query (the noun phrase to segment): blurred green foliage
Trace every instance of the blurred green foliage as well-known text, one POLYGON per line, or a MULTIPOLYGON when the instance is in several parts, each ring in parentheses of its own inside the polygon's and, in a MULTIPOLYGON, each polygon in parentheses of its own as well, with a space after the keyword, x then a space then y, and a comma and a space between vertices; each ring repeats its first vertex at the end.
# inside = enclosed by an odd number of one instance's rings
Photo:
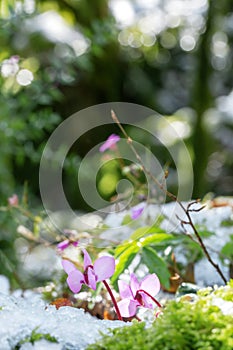
MULTIPOLYGON (((163 114, 175 114, 174 119, 188 124, 191 131, 184 137, 192 155, 195 179, 194 188, 194 197, 203 195, 209 191, 227 195, 232 194, 232 159, 230 155, 232 151, 232 115, 229 108, 222 111, 219 107, 219 96, 229 96, 232 88, 231 76, 232 68, 231 56, 233 32, 231 7, 229 0, 224 0, 220 5, 214 1, 206 1, 198 5, 189 7, 180 0, 181 12, 172 7, 172 0, 166 2, 166 6, 156 4, 146 11, 140 2, 127 1, 134 12, 134 20, 124 24, 118 22, 123 12, 116 13, 117 0, 92 2, 83 0, 75 1, 11 1, 1 1, 1 29, 0 34, 1 52, 0 57, 1 61, 15 55, 20 56, 20 66, 31 70, 35 77, 30 86, 22 87, 12 78, 0 77, 1 103, 0 123, 1 137, 1 166, 0 175, 2 200, 27 179, 32 192, 38 195, 38 166, 44 144, 52 130, 65 118, 81 109, 95 104, 112 101, 122 101, 138 103, 150 107, 163 114)), ((111 132, 106 129, 94 136, 94 141, 101 141, 111 132)), ((83 141, 82 154, 88 151, 93 141, 88 137, 83 141)), ((156 149, 156 155, 164 161, 164 150, 156 149)), ((71 199, 77 207, 79 201, 71 199)), ((68 185, 67 192, 72 192, 68 185)))

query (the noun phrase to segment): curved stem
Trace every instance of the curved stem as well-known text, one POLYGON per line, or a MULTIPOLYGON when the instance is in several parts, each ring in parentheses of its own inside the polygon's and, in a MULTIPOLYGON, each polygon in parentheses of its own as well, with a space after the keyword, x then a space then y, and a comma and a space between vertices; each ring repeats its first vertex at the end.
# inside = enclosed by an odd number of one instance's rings
POLYGON ((151 298, 158 307, 162 308, 162 305, 152 296, 147 292, 145 290, 141 289, 136 292, 138 293, 139 292, 143 292, 144 293, 151 298))
POLYGON ((111 290, 111 289, 106 281, 107 280, 104 280, 102 281, 106 288, 111 298, 115 308, 116 314, 117 312, 118 319, 122 321, 123 320, 118 307, 116 300, 111 290))

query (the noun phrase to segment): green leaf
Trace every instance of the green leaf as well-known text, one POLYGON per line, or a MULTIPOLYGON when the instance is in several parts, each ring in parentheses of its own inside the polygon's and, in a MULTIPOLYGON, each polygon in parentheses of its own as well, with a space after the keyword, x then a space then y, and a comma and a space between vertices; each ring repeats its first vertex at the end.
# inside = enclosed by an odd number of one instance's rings
POLYGON ((162 233, 155 233, 150 235, 145 238, 141 238, 140 241, 142 247, 144 247, 148 245, 155 244, 160 244, 162 242, 173 239, 173 235, 172 234, 162 233))
POLYGON ((215 232, 213 232, 206 230, 202 230, 198 231, 199 235, 203 238, 207 238, 215 234, 213 233, 215 232))
POLYGON ((8 273, 12 274, 15 269, 15 267, 13 263, 3 251, 4 250, 0 250, 0 263, 4 271, 4 268, 7 272, 8 273))
POLYGON ((228 227, 233 226, 233 221, 231 218, 227 220, 223 220, 221 223, 221 226, 226 227, 228 227))
POLYGON ((145 226, 140 228, 139 228, 132 233, 130 237, 133 240, 137 240, 144 237, 145 236, 151 233, 162 233, 164 232, 161 228, 152 226, 145 226))
POLYGON ((157 274, 162 285, 167 289, 169 289, 170 284, 169 280, 170 276, 170 273, 164 260, 159 256, 155 250, 150 247, 144 247, 142 250, 142 260, 144 263, 148 268, 150 273, 155 273, 157 274))
POLYGON ((131 223, 132 221, 132 219, 130 215, 128 214, 126 215, 125 215, 122 221, 122 225, 126 225, 131 223))
POLYGON ((227 242, 223 247, 221 251, 221 255, 222 253, 226 258, 233 259, 233 242, 231 241, 229 242, 227 242))
POLYGON ((136 242, 131 242, 129 246, 128 244, 127 250, 126 248, 119 257, 119 259, 117 263, 115 272, 111 279, 111 281, 116 289, 117 289, 117 287, 116 282, 120 274, 122 274, 125 269, 129 266, 138 252, 140 248, 137 244, 136 242))
POLYGON ((122 242, 122 244, 118 246, 117 247, 115 250, 115 258, 117 258, 126 250, 130 247, 131 247, 132 243, 131 239, 130 241, 126 241, 122 242))
POLYGON ((16 345, 17 350, 22 344, 30 342, 32 344, 33 344, 38 341, 42 339, 44 339, 50 342, 54 343, 58 343, 57 339, 48 333, 44 334, 42 333, 38 333, 37 331, 39 327, 37 327, 32 331, 31 335, 28 336, 24 339, 20 341, 18 345, 16 345))

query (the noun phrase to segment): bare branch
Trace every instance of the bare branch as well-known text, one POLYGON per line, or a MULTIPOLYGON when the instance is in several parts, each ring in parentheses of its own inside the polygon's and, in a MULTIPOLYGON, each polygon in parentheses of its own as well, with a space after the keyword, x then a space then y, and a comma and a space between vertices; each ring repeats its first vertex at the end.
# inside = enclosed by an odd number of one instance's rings
POLYGON ((190 202, 186 208, 178 199, 175 195, 167 190, 162 183, 160 183, 156 177, 146 168, 141 158, 133 144, 133 141, 127 133, 113 110, 112 109, 111 114, 113 120, 118 126, 127 140, 128 144, 141 166, 143 170, 154 182, 166 195, 174 201, 177 202, 182 209, 186 216, 186 221, 179 219, 182 227, 186 233, 187 232, 184 227, 184 225, 189 225, 192 229, 193 232, 197 239, 197 241, 194 240, 191 234, 185 234, 191 239, 198 244, 199 244, 209 263, 213 266, 226 285, 227 281, 220 268, 218 264, 213 261, 202 239, 193 222, 191 217, 190 212, 199 212, 205 207, 203 206, 197 209, 190 209, 193 205, 200 202, 200 199, 195 200, 190 202))

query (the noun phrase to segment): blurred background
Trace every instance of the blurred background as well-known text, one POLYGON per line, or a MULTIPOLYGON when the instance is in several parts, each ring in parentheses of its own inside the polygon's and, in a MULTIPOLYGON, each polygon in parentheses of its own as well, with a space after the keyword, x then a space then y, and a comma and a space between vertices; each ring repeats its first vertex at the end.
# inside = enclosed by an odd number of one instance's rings
MULTIPOLYGON (((208 0, 58 0, 54 1, 18 0, 0 0, 0 6, 0 166, 0 204, 3 208, 0 214, 1 223, 0 260, 9 271, 13 271, 14 258, 11 254, 11 233, 14 237, 11 217, 4 210, 8 198, 14 193, 18 194, 21 201, 29 207, 41 208, 38 176, 40 159, 46 141, 56 127, 73 113, 95 104, 118 101, 136 103, 153 109, 166 117, 186 144, 193 162, 194 176, 193 198, 203 197, 208 193, 227 196, 233 194, 233 153, 233 8, 231 0, 214 1, 208 0)), ((112 132, 120 134, 118 128, 106 127, 88 133, 79 140, 79 145, 72 148, 64 166, 64 185, 73 207, 79 210, 90 210, 83 201, 80 194, 69 179, 76 177, 81 158, 96 144, 104 141, 112 132)), ((122 175, 117 165, 112 162, 101 170, 102 181, 105 172, 113 173, 111 187, 100 180, 97 184, 103 197, 108 199, 115 195, 115 185, 122 175)), ((137 141, 150 147, 162 164, 171 167, 170 176, 173 176, 169 155, 163 147, 148 142, 148 136, 135 134, 137 141)), ((175 145, 177 138, 171 134, 170 143, 175 145)), ((34 216, 34 225, 38 224, 34 216)))
MULTIPOLYGON (((20 192, 26 181, 33 200, 39 199, 38 174, 38 167, 44 145, 49 136, 59 123, 73 113, 95 104, 116 101, 137 103, 149 107, 162 114, 167 116, 178 133, 184 139, 192 157, 195 178, 193 198, 202 197, 210 191, 218 195, 232 195, 233 181, 232 173, 233 163, 232 151, 233 147, 233 111, 232 74, 233 10, 231 0, 216 1, 198 0, 100 0, 96 1, 84 0, 38 1, 32 0, 12 1, 2 0, 0 4, 1 23, 0 40, 1 47, 0 56, 1 67, 0 86, 0 136, 1 157, 0 178, 0 199, 2 203, 14 192, 20 192)), ((76 173, 80 160, 93 145, 104 140, 110 133, 118 130, 103 129, 86 136, 80 141, 82 147, 71 153, 65 167, 68 177, 76 173)), ((163 150, 157 147, 155 151, 162 164, 170 162, 163 150)), ((77 193, 71 200, 76 208, 83 207, 77 193)), ((67 193, 74 191, 66 183, 67 193)), ((139 141, 143 144, 143 136, 139 141)))

